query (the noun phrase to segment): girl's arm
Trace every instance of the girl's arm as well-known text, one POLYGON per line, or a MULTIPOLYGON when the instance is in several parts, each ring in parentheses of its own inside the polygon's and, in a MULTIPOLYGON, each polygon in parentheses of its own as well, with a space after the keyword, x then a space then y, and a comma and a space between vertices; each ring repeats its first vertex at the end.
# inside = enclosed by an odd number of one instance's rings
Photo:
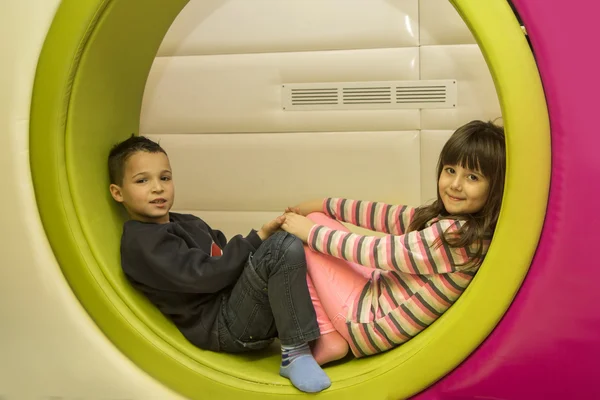
POLYGON ((399 205, 391 205, 379 202, 364 201, 339 198, 327 198, 323 200, 322 206, 324 213, 335 219, 346 222, 375 231, 396 235, 400 235, 404 234, 410 223, 415 211, 414 207, 399 205))
MULTIPOLYGON (((383 237, 365 236, 337 230, 333 230, 321 225, 315 225, 310 229, 307 242, 310 248, 316 251, 369 267, 417 275, 427 275, 454 272, 469 267, 460 265, 469 262, 472 254, 471 248, 452 248, 436 240, 445 232, 451 233, 459 230, 463 222, 452 220, 441 220, 424 229, 397 236, 390 235, 383 237)), ((488 240, 483 246, 488 246, 488 240)))

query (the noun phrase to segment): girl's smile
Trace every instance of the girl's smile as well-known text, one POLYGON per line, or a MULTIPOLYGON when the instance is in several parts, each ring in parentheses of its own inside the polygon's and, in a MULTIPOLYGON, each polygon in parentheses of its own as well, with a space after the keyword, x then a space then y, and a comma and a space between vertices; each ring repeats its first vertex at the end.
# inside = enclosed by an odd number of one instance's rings
POLYGON ((451 214, 470 214, 475 213, 481 210, 487 201, 489 194, 489 181, 481 172, 465 168, 459 165, 444 165, 438 181, 439 192, 446 211, 451 214))

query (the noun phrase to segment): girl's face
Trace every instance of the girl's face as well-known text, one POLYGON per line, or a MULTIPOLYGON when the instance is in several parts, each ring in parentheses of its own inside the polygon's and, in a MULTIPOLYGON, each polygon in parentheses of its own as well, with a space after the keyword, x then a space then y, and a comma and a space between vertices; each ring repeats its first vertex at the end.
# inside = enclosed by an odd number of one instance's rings
POLYGON ((459 165, 444 165, 438 181, 439 194, 442 201, 447 212, 453 215, 462 214, 474 214, 481 210, 485 204, 489 196, 489 192, 490 184, 488 179, 479 171, 467 169, 459 165))

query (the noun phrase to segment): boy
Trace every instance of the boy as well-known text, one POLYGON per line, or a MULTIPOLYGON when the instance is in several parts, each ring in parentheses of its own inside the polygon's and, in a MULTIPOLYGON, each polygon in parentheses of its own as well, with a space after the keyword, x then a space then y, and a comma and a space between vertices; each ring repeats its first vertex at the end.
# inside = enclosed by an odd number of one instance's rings
POLYGON ((278 335, 282 346, 281 375, 290 379, 294 386, 305 392, 318 392, 330 386, 330 380, 313 358, 308 343, 320 336, 306 281, 306 266, 303 245, 299 239, 278 229, 286 217, 281 216, 267 223, 257 232, 253 230, 245 237, 237 235, 228 242, 221 232, 213 229, 198 217, 169 212, 174 200, 174 187, 168 155, 158 144, 144 137, 132 137, 114 146, 109 155, 110 192, 113 198, 124 206, 131 219, 124 224, 121 242, 121 259, 123 271, 132 285, 143 293, 164 314, 170 318, 182 333, 192 344, 207 350, 232 353, 263 349, 278 335))

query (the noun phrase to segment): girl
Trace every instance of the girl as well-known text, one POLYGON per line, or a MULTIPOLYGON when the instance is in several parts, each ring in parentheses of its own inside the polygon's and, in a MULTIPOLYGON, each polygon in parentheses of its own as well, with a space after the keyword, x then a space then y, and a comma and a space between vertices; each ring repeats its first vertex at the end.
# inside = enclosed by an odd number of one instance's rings
MULTIPOLYGON (((287 209, 282 229, 299 237, 310 249, 305 250, 312 294, 318 297, 333 329, 322 336, 322 341, 341 335, 357 358, 386 351, 407 341, 429 326, 453 304, 467 287, 485 257, 499 214, 504 185, 505 163, 504 129, 489 122, 473 121, 456 130, 443 148, 438 163, 438 194, 435 203, 417 208, 363 201, 334 198, 306 202, 287 209), (335 219, 387 234, 383 237, 365 236, 351 233, 335 219)), ((338 346, 337 353, 344 352, 343 346, 338 346)))

